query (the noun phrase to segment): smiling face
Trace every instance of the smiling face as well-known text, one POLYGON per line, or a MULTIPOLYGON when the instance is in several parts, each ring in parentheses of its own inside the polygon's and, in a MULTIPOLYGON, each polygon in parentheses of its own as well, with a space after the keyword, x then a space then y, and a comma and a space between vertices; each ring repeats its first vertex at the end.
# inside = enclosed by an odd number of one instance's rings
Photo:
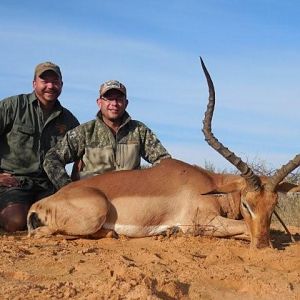
POLYGON ((53 71, 49 70, 50 71, 46 71, 39 76, 35 77, 33 81, 33 87, 36 95, 42 106, 46 108, 51 106, 52 108, 60 94, 61 94, 63 83, 60 77, 53 71))
POLYGON ((121 92, 115 89, 110 89, 112 90, 107 91, 103 96, 98 99, 97 98, 97 103, 101 111, 103 120, 106 124, 120 122, 127 106, 128 102, 125 95, 121 92))

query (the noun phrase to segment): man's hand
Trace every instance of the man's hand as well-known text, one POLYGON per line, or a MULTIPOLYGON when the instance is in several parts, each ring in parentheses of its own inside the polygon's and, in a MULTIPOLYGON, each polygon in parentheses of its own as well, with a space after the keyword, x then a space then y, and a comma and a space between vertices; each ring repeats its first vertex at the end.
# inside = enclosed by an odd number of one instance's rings
POLYGON ((8 173, 0 173, 0 186, 9 187, 15 187, 19 186, 19 183, 16 178, 12 175, 8 173))
POLYGON ((72 181, 75 181, 80 180, 80 171, 83 169, 84 165, 84 164, 82 160, 78 160, 74 162, 72 170, 71 177, 72 181))

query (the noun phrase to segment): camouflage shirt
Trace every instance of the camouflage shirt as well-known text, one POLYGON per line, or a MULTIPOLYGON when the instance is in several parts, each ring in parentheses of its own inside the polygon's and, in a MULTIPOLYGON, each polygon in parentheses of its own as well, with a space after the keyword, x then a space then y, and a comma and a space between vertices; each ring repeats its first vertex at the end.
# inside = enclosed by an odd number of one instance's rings
POLYGON ((145 125, 141 122, 131 119, 127 112, 125 112, 122 124, 115 136, 107 125, 102 120, 101 112, 98 114, 96 119, 81 125, 72 130, 70 130, 62 140, 56 144, 54 148, 50 149, 45 158, 44 164, 44 168, 49 178, 56 187, 59 188, 72 181, 65 170, 65 165, 76 160, 82 159, 83 165, 80 175, 81 178, 114 170, 125 170, 136 169, 140 167, 141 158, 152 164, 159 162, 162 159, 170 156, 153 132, 145 125))
POLYGON ((52 113, 48 116, 47 120, 44 120, 44 115, 34 92, 30 94, 23 94, 7 98, 0 102, 0 172, 7 172, 19 176, 26 176, 40 178, 47 178, 42 166, 46 152, 55 145, 58 140, 62 138, 69 129, 73 128, 79 124, 78 120, 66 109, 62 107, 58 100, 52 113))

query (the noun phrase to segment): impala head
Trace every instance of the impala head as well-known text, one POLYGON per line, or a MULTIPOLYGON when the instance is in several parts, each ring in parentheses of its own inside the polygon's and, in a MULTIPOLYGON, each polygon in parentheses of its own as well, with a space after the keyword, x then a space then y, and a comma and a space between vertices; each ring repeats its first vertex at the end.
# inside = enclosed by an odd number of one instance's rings
POLYGON ((255 248, 259 248, 268 247, 270 244, 270 226, 272 214, 276 206, 278 197, 277 193, 266 191, 263 187, 257 191, 242 191, 240 209, 242 215, 248 228, 251 238, 251 247, 255 248))
POLYGON ((258 248, 266 247, 270 245, 270 229, 271 217, 277 203, 278 199, 277 189, 280 183, 286 176, 300 165, 300 154, 296 155, 294 159, 290 161, 285 165, 278 169, 274 176, 270 177, 264 185, 260 179, 242 159, 233 153, 215 138, 211 130, 211 124, 215 103, 215 92, 213 83, 209 74, 201 58, 200 57, 202 67, 207 80, 209 91, 209 96, 207 108, 203 122, 203 133, 208 144, 225 158, 239 170, 246 183, 246 187, 242 191, 240 209, 249 230, 251 238, 251 247, 258 248))

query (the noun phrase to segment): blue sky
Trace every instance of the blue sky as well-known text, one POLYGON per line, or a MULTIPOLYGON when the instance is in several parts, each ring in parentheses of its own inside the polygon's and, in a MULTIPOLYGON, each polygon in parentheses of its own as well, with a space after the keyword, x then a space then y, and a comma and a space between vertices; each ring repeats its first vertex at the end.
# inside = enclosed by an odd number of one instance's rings
POLYGON ((296 0, 287 1, 271 0, 189 0, 108 1, 100 0, 30 1, 2 0, 0 4, 0 55, 1 59, 0 78, 0 99, 16 94, 31 92, 32 86, 33 68, 40 62, 50 60, 60 65, 63 73, 64 87, 60 101, 76 115, 81 123, 94 118, 97 111, 96 101, 100 84, 109 79, 118 79, 127 86, 129 103, 128 111, 134 119, 141 120, 153 130, 174 157, 193 164, 203 165, 210 161, 219 169, 231 169, 231 165, 205 143, 201 128, 208 95, 207 85, 199 63, 199 55, 203 58, 214 82, 216 91, 216 105, 212 131, 219 140, 246 161, 259 160, 267 163, 270 168, 278 167, 299 153, 300 137, 299 121, 300 105, 300 2, 296 0))

